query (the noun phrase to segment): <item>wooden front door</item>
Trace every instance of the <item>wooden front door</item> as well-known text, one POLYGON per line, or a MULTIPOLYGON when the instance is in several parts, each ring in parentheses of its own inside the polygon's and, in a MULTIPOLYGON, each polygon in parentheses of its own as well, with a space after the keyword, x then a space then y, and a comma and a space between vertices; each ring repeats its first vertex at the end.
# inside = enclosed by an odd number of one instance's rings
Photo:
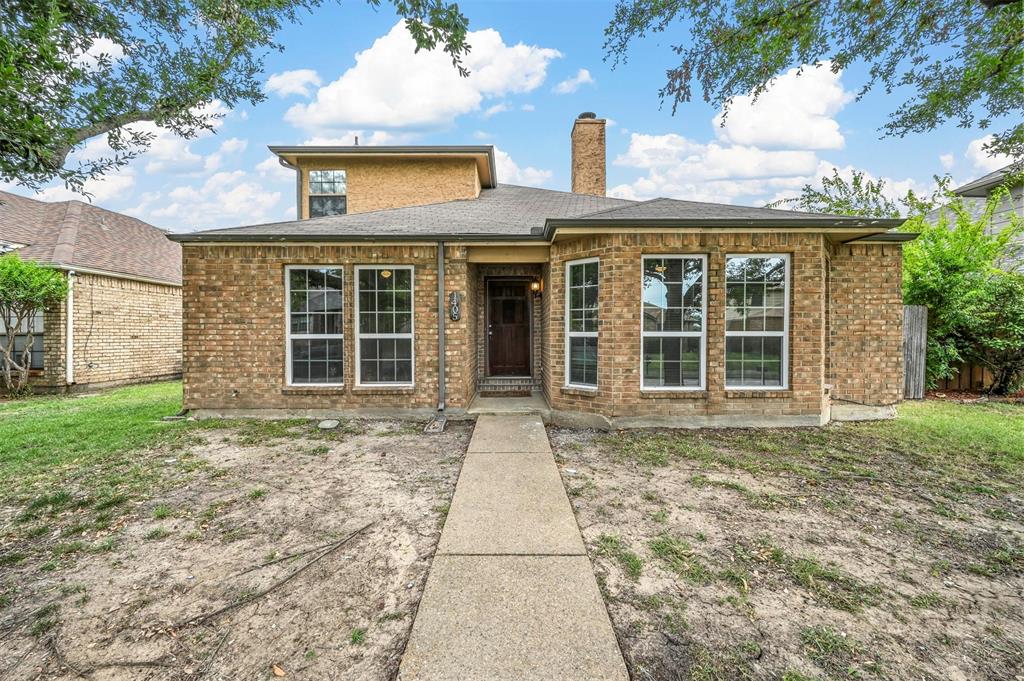
POLYGON ((488 373, 492 376, 530 376, 531 332, 528 283, 521 281, 488 281, 487 291, 488 373))

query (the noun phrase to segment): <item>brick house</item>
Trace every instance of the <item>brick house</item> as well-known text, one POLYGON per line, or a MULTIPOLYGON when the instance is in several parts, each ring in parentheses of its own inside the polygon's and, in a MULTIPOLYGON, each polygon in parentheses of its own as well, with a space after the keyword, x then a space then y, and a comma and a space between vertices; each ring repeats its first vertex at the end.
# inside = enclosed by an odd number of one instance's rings
POLYGON ((170 235, 184 247, 184 406, 199 413, 370 413, 398 410, 409 414, 464 413, 482 396, 528 394, 542 399, 553 420, 601 426, 818 425, 835 418, 875 418, 892 415, 902 393, 901 246, 911 235, 890 231, 901 222, 662 199, 640 202, 607 197, 605 193, 605 122, 586 112, 574 121, 572 132, 572 193, 500 184, 491 146, 270 147, 282 164, 296 171, 297 221, 170 235))
MULTIPOLYGON (((173 378, 181 376, 181 246, 168 240, 165 232, 142 221, 79 201, 45 202, 0 191, 0 252, 16 252, 20 257, 56 267, 69 279, 69 295, 67 300, 35 317, 30 384, 38 391, 67 391, 173 378)), ((4 340, 0 324, 0 343, 4 340)))

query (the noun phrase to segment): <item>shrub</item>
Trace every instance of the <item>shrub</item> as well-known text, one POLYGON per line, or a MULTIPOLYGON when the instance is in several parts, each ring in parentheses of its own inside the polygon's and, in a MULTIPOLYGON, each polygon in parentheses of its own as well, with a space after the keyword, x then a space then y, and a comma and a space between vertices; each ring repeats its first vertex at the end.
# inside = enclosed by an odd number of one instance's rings
POLYGON ((0 320, 2 320, 5 339, 0 346, 0 367, 3 377, 4 387, 10 395, 25 391, 31 363, 31 350, 34 331, 32 321, 36 313, 63 300, 67 295, 68 285, 66 277, 58 270, 20 259, 15 252, 0 257, 0 320), (25 347, 19 352, 15 352, 15 336, 26 335, 25 347))

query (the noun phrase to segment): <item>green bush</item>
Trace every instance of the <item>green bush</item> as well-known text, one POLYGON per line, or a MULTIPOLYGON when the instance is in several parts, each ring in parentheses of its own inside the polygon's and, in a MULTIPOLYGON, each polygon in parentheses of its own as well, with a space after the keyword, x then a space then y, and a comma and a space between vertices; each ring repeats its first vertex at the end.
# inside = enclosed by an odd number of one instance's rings
POLYGON ((0 256, 0 319, 6 340, 0 347, 0 371, 2 371, 4 388, 11 394, 22 392, 26 386, 30 366, 32 338, 31 320, 37 312, 61 301, 67 296, 68 286, 66 277, 59 271, 30 261, 22 260, 15 252, 0 256), (15 335, 27 334, 25 346, 21 352, 14 352, 15 335))
POLYGON ((1003 393, 1010 391, 1021 379, 1021 354, 1024 350, 1024 290, 1019 273, 1005 271, 1002 267, 1012 267, 1017 251, 1016 240, 1024 231, 1024 219, 1012 215, 1010 224, 998 230, 991 228, 993 215, 1002 202, 1009 200, 1008 191, 1000 189, 992 193, 981 215, 973 215, 959 197, 952 197, 934 222, 921 213, 908 219, 905 229, 920 232, 919 237, 904 247, 904 303, 928 306, 927 383, 932 389, 940 379, 952 377, 960 364, 974 362, 989 368, 997 378, 992 391, 1003 393))

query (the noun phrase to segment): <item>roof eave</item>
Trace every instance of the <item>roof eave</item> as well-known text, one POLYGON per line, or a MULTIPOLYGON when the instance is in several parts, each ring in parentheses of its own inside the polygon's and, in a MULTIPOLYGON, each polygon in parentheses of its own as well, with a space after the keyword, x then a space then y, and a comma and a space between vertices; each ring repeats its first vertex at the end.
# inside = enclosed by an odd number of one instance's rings
POLYGON ((381 155, 449 155, 486 156, 489 174, 488 183, 484 184, 484 188, 493 188, 497 186, 496 164, 493 145, 441 145, 345 146, 338 145, 322 146, 268 145, 267 149, 277 156, 291 163, 294 157, 322 155, 362 155, 366 156, 381 155))
POLYGON ((559 228, 603 228, 612 227, 625 230, 645 229, 654 228, 661 229, 707 227, 732 228, 760 228, 809 229, 839 228, 856 229, 877 229, 880 233, 899 227, 906 221, 902 218, 856 219, 816 218, 800 218, 796 219, 784 218, 761 219, 739 218, 652 218, 630 219, 568 218, 546 220, 544 234, 550 239, 559 228))
POLYGON ((180 243, 265 243, 269 242, 298 243, 403 242, 404 243, 425 241, 430 242, 451 241, 456 242, 503 241, 544 241, 545 237, 538 227, 527 234, 495 234, 437 233, 407 234, 248 234, 182 233, 167 236, 171 240, 180 243))

